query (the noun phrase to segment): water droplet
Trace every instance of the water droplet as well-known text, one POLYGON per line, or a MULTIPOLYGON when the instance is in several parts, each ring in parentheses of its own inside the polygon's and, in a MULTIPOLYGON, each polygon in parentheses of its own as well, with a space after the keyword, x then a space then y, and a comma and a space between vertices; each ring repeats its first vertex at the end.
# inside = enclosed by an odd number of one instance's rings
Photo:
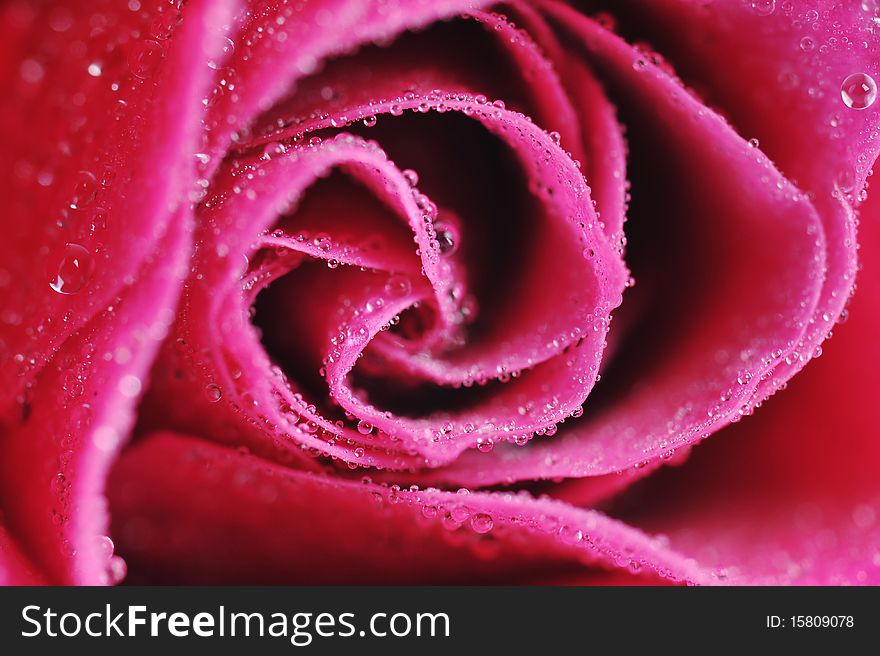
POLYGON ((278 142, 269 142, 264 147, 262 153, 262 160, 269 160, 277 156, 283 155, 287 152, 287 148, 282 144, 278 142))
POLYGON ((59 472, 51 479, 50 484, 51 489, 56 495, 61 496, 67 492, 67 481, 65 476, 63 473, 59 472))
POLYGON ((363 124, 367 127, 374 127, 377 123, 377 117, 373 115, 363 118, 363 124))
POLYGON ((402 171, 402 174, 407 181, 410 186, 414 187, 418 185, 419 179, 418 173, 411 169, 406 169, 402 171))
POLYGON ((494 447, 494 441, 489 437, 482 436, 476 439, 476 446, 479 451, 485 453, 491 452, 494 447))
POLYGON ((800 41, 799 45, 801 50, 805 52, 808 52, 814 49, 815 44, 814 40, 808 36, 804 36, 800 41))
POLYGON ((877 97, 877 86, 875 80, 869 75, 865 73, 856 73, 847 77, 844 81, 841 87, 841 96, 844 103, 847 107, 858 110, 863 110, 873 105, 877 97))
POLYGON ((222 392, 219 386, 213 383, 206 386, 205 391, 205 395, 208 401, 212 403, 216 403, 220 400, 222 396, 222 392))
POLYGON ((74 210, 81 209, 91 204, 95 199, 99 185, 96 177, 91 171, 80 171, 77 180, 73 193, 69 201, 69 207, 74 210))
POLYGON ((53 276, 49 283, 50 287, 58 293, 67 295, 79 292, 85 285, 91 272, 91 254, 81 245, 74 243, 66 243, 53 276))
POLYGON ((357 429, 360 434, 364 435, 368 435, 372 433, 374 427, 370 423, 363 420, 360 420, 357 425, 357 429))
POLYGON ((459 238, 457 230, 452 226, 443 222, 439 222, 434 225, 437 241, 439 245, 439 250, 442 255, 448 256, 453 254, 458 250, 459 238))
POLYGON ((775 11, 776 5, 776 0, 751 0, 750 6, 755 13, 760 16, 769 16, 775 11))
POLYGON ((411 284, 409 278, 403 275, 392 275, 385 284, 385 292, 392 297, 399 298, 408 295, 411 291, 411 284))
POLYGON ((760 144, 759 145, 759 140, 756 138, 751 138, 753 139, 749 139, 748 143, 749 147, 754 148, 758 148, 760 144))
POLYGON ((108 573, 111 584, 116 584, 122 581, 127 574, 127 565, 124 559, 118 556, 113 556, 110 560, 108 573))
POLYGON ((113 541, 109 536, 99 535, 96 540, 98 550, 102 557, 108 560, 113 556, 115 548, 113 541))
POLYGON ((128 62, 131 71, 134 76, 141 79, 149 78, 156 70, 164 57, 164 48, 158 41, 152 40, 145 40, 135 45, 130 54, 128 62))
POLYGON ((583 540, 583 534, 581 530, 568 525, 564 525, 559 530, 558 534, 562 542, 571 545, 575 545, 579 543, 583 540))
POLYGON ((492 530, 494 522, 491 516, 485 513, 475 513, 470 520, 470 524, 473 531, 479 534, 485 534, 492 530))
POLYGON ((181 13, 175 9, 172 9, 156 16, 152 22, 150 28, 150 34, 157 39, 168 39, 180 24, 183 18, 181 13))

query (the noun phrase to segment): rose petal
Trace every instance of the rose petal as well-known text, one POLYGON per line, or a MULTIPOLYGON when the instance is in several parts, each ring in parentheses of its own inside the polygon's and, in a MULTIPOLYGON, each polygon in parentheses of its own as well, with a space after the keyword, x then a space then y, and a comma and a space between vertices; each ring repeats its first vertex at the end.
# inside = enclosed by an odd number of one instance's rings
POLYGON ((3 320, 0 324, 0 410, 6 411, 67 338, 114 301, 126 281, 134 277, 167 229, 171 206, 185 196, 190 159, 208 72, 203 65, 218 25, 228 19, 229 3, 195 3, 169 39, 151 38, 152 19, 159 15, 156 4, 174 13, 176 9, 156 1, 135 12, 114 2, 64 3, 36 8, 21 2, 5 5, 2 22, 4 49, 7 41, 19 46, 14 56, 7 50, 6 61, 24 63, 10 71, 4 86, 12 90, 0 109, 1 179, 9 186, 0 254, 3 320), (84 55, 70 56, 75 44, 87 44, 84 55))
MULTIPOLYGON (((30 197, 27 191, 15 195, 17 210, 40 218, 9 223, 22 232, 2 245, 20 251, 7 261, 15 272, 30 275, 28 284, 14 290, 9 306, 33 313, 2 334, 13 349, 27 341, 28 357, 15 385, 4 385, 4 393, 16 393, 18 402, 5 412, 0 451, 0 499, 7 529, 50 583, 109 583, 103 476, 131 425, 133 410, 159 342, 167 333, 189 248, 191 226, 188 206, 169 212, 169 199, 179 197, 193 174, 192 160, 207 77, 200 66, 219 46, 219 27, 230 17, 228 3, 191 3, 173 38, 155 46, 143 41, 118 44, 116 53, 134 52, 130 61, 108 65, 105 72, 119 74, 118 66, 134 68, 132 90, 126 94, 129 106, 106 132, 101 126, 107 121, 93 117, 87 121, 96 134, 71 137, 85 141, 76 152, 86 157, 107 156, 103 190, 92 196, 91 177, 75 188, 73 225, 56 230, 40 210, 53 205, 49 196, 30 197), (104 249, 91 278, 76 294, 60 295, 21 258, 38 252, 40 240, 67 239, 65 230, 83 228, 87 217, 78 213, 105 199, 112 226, 97 226, 104 249), (130 222, 122 221, 122 199, 130 222), (39 320, 43 329, 35 330, 31 319, 39 320), (156 175, 157 165, 168 175, 156 175), (30 240, 28 248, 16 239, 30 240)), ((83 59, 62 56, 57 47, 99 18, 113 20, 113 12, 97 13, 91 5, 85 18, 58 6, 39 22, 66 37, 42 36, 36 41, 40 48, 54 48, 53 57, 59 61, 57 89, 83 89, 81 75, 100 77, 102 69, 95 63, 86 73, 83 59), (82 65, 82 71, 67 68, 82 65)), ((57 188, 67 195, 77 167, 52 160, 49 172, 61 177, 57 188)), ((101 112, 117 99, 101 86, 88 110, 101 112)), ((122 11, 120 20, 146 21, 141 29, 157 29, 146 20, 156 14, 122 11)), ((40 142, 11 142, 42 156, 40 142)), ((41 101, 31 116, 54 109, 41 101)), ((77 250, 78 265, 87 266, 89 257, 77 250)))
POLYGON ((209 153, 214 155, 214 167, 230 144, 235 130, 248 127, 263 111, 269 108, 291 89, 299 79, 312 73, 328 58, 370 43, 386 41, 407 30, 412 30, 488 3, 481 0, 440 0, 428 3, 417 0, 403 0, 390 6, 353 0, 333 0, 293 5, 275 0, 263 0, 255 10, 247 13, 238 27, 239 47, 233 42, 218 71, 217 84, 211 103, 211 115, 206 123, 211 131, 209 153), (235 82, 235 94, 227 93, 231 75, 235 82))
POLYGON ((688 0, 640 2, 638 13, 646 22, 642 29, 688 78, 698 82, 710 101, 723 107, 742 134, 759 138, 761 147, 785 174, 814 196, 814 202, 822 220, 828 244, 827 267, 822 294, 808 330, 798 348, 799 358, 779 364, 773 375, 762 382, 758 395, 766 397, 804 366, 835 324, 850 294, 855 277, 855 222, 850 206, 860 201, 871 164, 880 152, 880 112, 877 104, 861 112, 847 107, 841 99, 842 82, 853 73, 867 73, 880 81, 880 69, 874 54, 880 46, 876 25, 880 7, 875 3, 838 3, 825 0, 799 7, 778 3, 773 12, 751 11, 748 4, 722 3, 706 5, 688 0))
POLYGON ((170 324, 181 281, 180 273, 187 259, 190 226, 182 213, 160 245, 162 249, 145 261, 136 286, 66 342, 52 363, 38 375, 23 414, 5 434, 0 442, 0 494, 6 525, 50 582, 58 584, 105 584, 113 581, 109 576, 109 557, 104 549, 108 520, 103 490, 107 471, 132 426, 135 403, 146 383, 146 374, 170 324))
POLYGON ((0 586, 31 585, 38 585, 43 582, 42 578, 17 545, 4 527, 0 524, 0 586))
POLYGON ((524 495, 478 493, 466 495, 433 491, 409 491, 295 471, 200 440, 168 433, 151 436, 130 450, 110 477, 114 532, 135 576, 147 581, 265 583, 435 582, 532 580, 578 563, 588 567, 626 567, 636 573, 651 571, 676 580, 711 582, 708 574, 646 536, 598 513, 524 495))
MULTIPOLYGON (((825 244, 815 207, 756 149, 752 148, 719 117, 704 107, 675 80, 617 37, 572 10, 550 3, 548 14, 572 48, 584 48, 607 81, 620 109, 638 107, 640 122, 630 124, 630 131, 641 129, 631 147, 664 154, 663 170, 675 170, 666 181, 695 180, 679 192, 667 181, 649 198, 656 203, 642 220, 660 221, 675 213, 677 222, 689 220, 685 228, 666 236, 676 226, 670 220, 655 232, 674 254, 672 261, 662 252, 651 254, 654 266, 643 273, 656 299, 658 289, 670 291, 644 323, 640 337, 620 345, 629 360, 610 363, 597 395, 606 385, 608 402, 586 407, 584 418, 571 427, 565 426, 553 440, 537 442, 525 449, 499 448, 488 462, 470 453, 449 468, 418 479, 466 485, 490 485, 528 479, 603 475, 667 458, 754 409, 758 384, 787 358, 800 358, 797 347, 815 307, 822 282, 825 244), (644 107, 651 107, 651 122, 644 117, 644 107)), ((637 202, 644 202, 652 180, 642 177, 643 188, 634 190, 637 202)), ((651 244, 642 244, 642 252, 651 251, 651 244)))
POLYGON ((865 207, 860 238, 864 264, 847 322, 835 329, 836 336, 825 348, 825 354, 789 384, 789 389, 772 400, 755 417, 725 431, 707 443, 696 448, 687 466, 661 472, 630 493, 610 512, 643 529, 668 535, 671 547, 693 557, 704 567, 717 569, 730 583, 819 585, 880 584, 880 483, 877 476, 880 448, 873 419, 880 376, 876 364, 880 358, 876 336, 880 330, 880 221, 880 196, 871 196, 865 207))

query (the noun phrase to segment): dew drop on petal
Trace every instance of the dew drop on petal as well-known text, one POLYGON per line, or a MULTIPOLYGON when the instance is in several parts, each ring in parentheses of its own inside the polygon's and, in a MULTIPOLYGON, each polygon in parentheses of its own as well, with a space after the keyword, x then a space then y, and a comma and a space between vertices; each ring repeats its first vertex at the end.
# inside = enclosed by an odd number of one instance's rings
POLYGON ((357 425, 357 429, 360 434, 364 435, 368 435, 373 432, 373 427, 370 423, 363 420, 360 420, 357 425))
POLYGON ((458 250, 459 240, 459 236, 456 229, 451 225, 440 222, 435 224, 436 238, 439 245, 439 250, 442 255, 449 256, 453 254, 458 250))
POLYGON ((80 171, 77 178, 77 181, 69 201, 69 207, 72 209, 81 209, 91 204, 95 199, 99 186, 98 181, 95 175, 89 171, 80 171))
POLYGON ((419 177, 417 172, 411 169, 406 169, 402 171, 402 174, 407 181, 410 186, 413 187, 417 186, 419 181, 419 177))
POLYGON ((582 531, 574 527, 568 525, 564 525, 559 530, 558 534, 562 542, 569 545, 575 545, 579 543, 583 540, 583 535, 582 531))
POLYGON ((479 534, 485 534, 492 530, 494 522, 491 516, 485 513, 475 513, 470 520, 470 524, 473 531, 479 534))
POLYGON ((164 57, 164 47, 157 41, 150 39, 141 42, 135 45, 130 54, 128 62, 132 74, 136 77, 142 79, 149 78, 156 70, 164 57))
POLYGON ((776 0, 751 0, 750 5, 755 14, 762 16, 769 16, 776 10, 776 0))
POLYGON ((483 453, 487 453, 492 451, 494 447, 494 441, 489 437, 482 436, 477 438, 476 442, 476 446, 479 451, 483 453))
POLYGON ((847 77, 844 81, 841 87, 841 96, 844 103, 847 107, 858 110, 863 110, 873 105, 877 97, 877 85, 874 79, 869 75, 865 73, 856 73, 847 77))
POLYGON ((114 556, 110 558, 109 569, 109 579, 112 584, 117 584, 123 580, 127 574, 127 565, 124 559, 119 556, 114 556))
POLYGON ((170 10, 158 15, 152 22, 150 26, 150 33, 157 39, 166 39, 170 38, 174 31, 181 24, 183 18, 181 13, 175 9, 170 10))
POLYGON ((115 547, 112 539, 108 536, 104 535, 100 535, 96 537, 97 548, 102 557, 109 561, 114 554, 115 547))
POLYGON ((91 264, 91 254, 81 245, 74 243, 66 243, 49 284, 52 289, 58 293, 67 295, 76 293, 82 290, 86 283, 90 274, 91 264))
POLYGON ((385 284, 385 291, 390 297, 398 298, 406 296, 411 293, 412 287, 409 278, 403 275, 392 275, 385 284))
POLYGON ((221 399, 222 395, 221 388, 217 385, 212 383, 206 386, 205 391, 205 395, 208 401, 212 403, 216 403, 221 399))

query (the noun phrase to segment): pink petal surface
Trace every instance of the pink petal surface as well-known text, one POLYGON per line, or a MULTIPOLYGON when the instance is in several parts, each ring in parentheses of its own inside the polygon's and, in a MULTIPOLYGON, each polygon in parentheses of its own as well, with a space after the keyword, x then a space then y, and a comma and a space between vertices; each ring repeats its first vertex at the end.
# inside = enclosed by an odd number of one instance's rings
POLYGON ((609 513, 652 535, 648 542, 638 540, 599 513, 533 499, 521 494, 412 492, 294 472, 240 454, 176 435, 155 435, 126 455, 112 479, 111 503, 125 554, 143 580, 334 582, 314 575, 318 570, 342 581, 510 581, 512 576, 584 583, 595 582, 592 572, 582 579, 561 561, 578 560, 579 549, 570 544, 580 529, 582 542, 599 542, 640 563, 639 573, 654 569, 665 575, 697 582, 733 584, 832 584, 876 582, 880 577, 876 464, 880 455, 873 430, 862 420, 874 402, 872 391, 878 384, 872 335, 880 328, 880 317, 871 301, 877 291, 880 233, 876 220, 880 203, 870 202, 862 235, 867 265, 848 322, 840 327, 822 357, 758 414, 698 447, 686 466, 662 471, 609 506, 609 513), (493 517, 490 542, 475 535, 471 518, 477 510, 493 517), (827 382, 844 378, 852 382, 846 394, 830 395, 827 382), (203 495, 184 505, 174 481, 203 495), (548 514, 558 518, 550 539, 542 526, 548 514), (241 495, 248 501, 218 502, 217 494, 241 495), (271 525, 273 534, 260 542, 249 538, 271 525), (318 533, 301 529, 303 525, 320 527, 318 533), (520 520, 515 526, 506 523, 513 515, 520 520), (168 472, 168 462, 183 469, 168 472), (248 534, 246 544, 235 537, 248 534), (311 567, 325 561, 333 566, 311 567))
POLYGON ((132 567, 145 581, 304 583, 485 582, 555 576, 578 565, 590 568, 628 567, 639 574, 710 583, 713 576, 650 538, 599 513, 548 500, 537 500, 525 495, 477 493, 466 495, 434 491, 412 491, 291 470, 230 449, 188 437, 167 433, 150 436, 123 456, 110 481, 111 510, 121 547, 132 567))
POLYGON ((665 535, 671 548, 696 559, 702 566, 717 567, 729 583, 823 585, 877 585, 880 581, 880 483, 877 476, 880 448, 873 417, 880 374, 876 365, 880 352, 876 336, 880 328, 880 312, 876 302, 880 287, 880 197, 871 196, 865 206, 860 231, 864 268, 859 275, 858 290, 849 309, 849 320, 835 328, 835 336, 824 347, 824 354, 754 416, 698 447, 686 466, 660 472, 624 496, 609 512, 644 530, 665 535))
POLYGON ((812 195, 826 234, 828 249, 824 288, 814 315, 792 362, 781 362, 772 375, 761 383, 759 397, 773 392, 809 361, 812 353, 830 331, 846 304, 855 278, 855 222, 850 206, 860 202, 870 168, 880 152, 880 114, 875 107, 860 112, 847 107, 841 99, 841 85, 852 73, 865 73, 880 78, 876 53, 880 45, 876 22, 880 9, 876 2, 835 2, 830 0, 777 6, 773 12, 745 11, 734 3, 705 4, 691 0, 639 2, 639 14, 653 24, 649 36, 682 74, 698 81, 709 102, 721 105, 743 134, 758 138, 762 149, 787 176, 812 195), (669 39, 672 34, 689 34, 688 38, 669 39), (730 52, 738 53, 736 57, 725 57, 730 52))
POLYGON ((43 579, 36 568, 31 564, 4 527, 0 525, 0 586, 27 585, 38 585, 43 583, 43 579))
POLYGON ((211 116, 205 121, 210 133, 206 152, 221 156, 230 144, 237 129, 245 129, 264 111, 268 109, 294 86, 298 80, 316 71, 326 59, 371 43, 389 40, 405 31, 419 28, 484 4, 481 0, 405 0, 388 5, 350 0, 313 1, 295 4, 270 0, 260 0, 249 5, 250 11, 241 17, 237 29, 244 47, 235 48, 233 43, 219 69, 214 90, 210 97, 211 116), (230 84, 234 85, 236 93, 231 93, 230 84))
POLYGON ((0 108, 2 178, 9 187, 0 258, 3 267, 2 322, 0 326, 0 408, 6 411, 65 340, 109 304, 134 277, 165 231, 173 208, 185 196, 194 132, 199 126, 200 105, 209 71, 192 63, 206 61, 205 49, 215 32, 211 27, 228 18, 229 3, 195 4, 187 20, 155 39, 153 17, 176 10, 159 2, 145 3, 142 11, 131 12, 115 3, 60 3, 42 8, 14 1, 3 8, 3 42, 15 44, 17 51, 9 53, 3 79, 12 92, 0 108), (69 56, 65 49, 71 44, 86 44, 94 50, 69 56), (11 65, 24 60, 23 70, 11 65), (157 167, 163 168, 166 175, 156 175, 157 167), (124 212, 128 220, 116 220, 124 212))
POLYGON ((53 362, 38 377, 22 418, 7 430, 0 445, 3 467, 0 489, 6 523, 50 581, 60 584, 97 584, 112 583, 106 537, 108 520, 103 490, 107 472, 133 424, 134 403, 146 381, 146 374, 160 344, 168 331, 186 257, 189 226, 181 216, 161 243, 163 251, 146 260, 137 285, 64 344, 53 362))
MULTIPOLYGON (((620 239, 625 219, 628 185, 626 173, 626 145, 622 127, 617 120, 617 111, 587 60, 563 47, 553 29, 542 17, 538 8, 524 2, 501 3, 499 9, 508 13, 518 26, 531 34, 556 71, 579 120, 581 148, 572 151, 577 159, 583 151, 583 172, 590 184, 597 207, 608 234, 620 239)), ((566 145, 572 144, 571 140, 566 140, 566 145)))
MULTIPOLYGON (((4 329, 7 347, 29 339, 27 371, 18 368, 18 386, 4 386, 6 392, 18 390, 18 403, 5 410, 0 441, 0 504, 4 511, 4 524, 48 581, 55 583, 101 584, 114 581, 103 488, 107 470, 132 426, 134 405, 146 381, 146 375, 171 320, 189 250, 191 226, 187 206, 170 213, 168 205, 176 205, 193 168, 189 154, 194 148, 201 99, 207 87, 207 73, 181 62, 204 63, 219 46, 218 28, 228 17, 228 4, 192 4, 173 37, 162 45, 164 60, 147 65, 139 59, 128 108, 117 118, 124 127, 101 146, 122 140, 107 166, 125 165, 126 174, 101 193, 78 189, 80 208, 97 200, 127 203, 132 225, 99 226, 102 250, 90 282, 76 294, 59 295, 33 267, 41 264, 32 260, 26 269, 18 254, 6 261, 14 272, 31 273, 28 284, 3 297, 15 308, 26 307, 47 321, 64 321, 64 330, 35 330, 28 316, 4 329), (162 163, 175 174, 167 178, 154 175, 154 168, 162 163), (143 126, 171 132, 154 132, 146 141, 137 130, 143 126), (190 120, 169 120, 169 107, 190 120), (21 303, 18 293, 29 293, 29 303, 21 303), (53 341, 75 332, 59 347, 53 341)), ((76 25, 71 11, 56 9, 50 25, 76 25)), ((79 219, 46 237, 67 239, 65 231, 84 227, 79 219)), ((29 241, 41 238, 33 231, 47 224, 27 222, 29 241)), ((55 176, 76 173, 59 164, 55 176)), ((23 248, 13 237, 4 247, 23 248)), ((100 14, 110 21, 113 13, 100 14)))

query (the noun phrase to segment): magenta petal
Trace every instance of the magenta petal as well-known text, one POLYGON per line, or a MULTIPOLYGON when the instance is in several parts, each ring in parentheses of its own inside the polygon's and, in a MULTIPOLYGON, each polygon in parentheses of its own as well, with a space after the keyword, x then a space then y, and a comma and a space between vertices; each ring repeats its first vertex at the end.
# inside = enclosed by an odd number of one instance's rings
POLYGON ((103 493, 106 473, 129 432, 134 420, 134 406, 146 381, 147 372, 172 319, 181 280, 179 274, 188 256, 189 230, 185 215, 181 215, 160 244, 160 250, 145 261, 137 283, 111 308, 97 316, 64 345, 52 362, 37 378, 21 417, 17 418, 0 443, 0 496, 7 526, 50 582, 61 584, 105 584, 112 581, 106 543, 108 518, 103 493))
MULTIPOLYGON (((53 161, 49 171, 60 177, 56 191, 66 194, 70 223, 53 224, 43 212, 59 199, 38 196, 29 207, 14 207, 39 220, 11 220, 9 227, 22 233, 3 242, 3 247, 19 251, 5 261, 28 281, 3 300, 29 313, 20 323, 3 324, 4 356, 11 351, 23 367, 3 366, 2 372, 20 376, 16 383, 2 387, 19 402, 4 408, 0 455, 0 499, 6 528, 48 582, 98 584, 114 581, 106 535, 107 521, 103 492, 105 473, 133 424, 133 411, 153 358, 168 329, 190 251, 190 208, 169 209, 170 199, 179 199, 194 176, 192 160, 207 81, 204 62, 221 47, 218 26, 228 19, 230 6, 225 3, 191 3, 174 36, 157 47, 139 42, 120 44, 117 53, 135 52, 129 61, 106 63, 105 72, 123 74, 129 103, 104 132, 105 115, 91 117, 89 126, 99 131, 78 151, 108 165, 94 190, 92 179, 53 161), (67 258, 53 290, 32 258, 41 243, 63 242, 87 229, 92 231, 94 258, 80 245, 71 250, 77 261, 67 258), (99 205, 108 211, 100 221, 93 212, 99 205), (70 273, 89 274, 86 280, 70 273)), ((56 54, 60 59, 58 85, 83 82, 64 66, 83 62, 56 54)), ((100 101, 106 91, 101 87, 89 108, 96 112, 110 111, 100 101)), ((72 17, 71 38, 84 27, 82 17, 72 17)), ((40 145, 29 142, 23 146, 38 154, 40 145)), ((54 43, 55 36, 37 41, 44 46, 54 43)), ((139 21, 151 18, 147 11, 135 15, 139 21)))
POLYGON ((67 7, 22 8, 22 2, 5 7, 0 26, 3 42, 19 42, 20 50, 9 62, 33 61, 41 72, 21 77, 18 65, 0 70, 10 98, 0 107, 0 179, 15 188, 4 211, 4 237, 0 242, 0 260, 3 270, 2 313, 12 320, 0 322, 0 411, 6 411, 69 336, 113 302, 159 242, 172 214, 168 209, 186 195, 209 70, 205 65, 217 36, 216 27, 229 18, 231 2, 192 2, 174 34, 160 42, 149 37, 150 21, 166 3, 148 2, 137 13, 116 2, 69 3, 67 7), (112 29, 94 31, 94 15, 114 24, 112 29), (85 41, 96 51, 78 56, 68 54, 85 41))
POLYGON ((415 29, 488 3, 483 0, 438 0, 434 2, 404 0, 391 6, 359 0, 331 0, 292 6, 286 3, 267 2, 257 11, 247 12, 238 28, 248 45, 231 51, 218 71, 216 88, 211 98, 211 114, 206 123, 212 129, 210 153, 222 154, 230 144, 233 132, 238 128, 249 125, 263 112, 285 95, 298 80, 316 71, 326 59, 371 43, 389 40, 407 30, 415 29), (229 74, 235 77, 235 95, 227 92, 229 74), (283 33, 285 38, 276 38, 283 33))
POLYGON ((223 447, 175 434, 155 434, 128 451, 111 476, 111 508, 114 519, 114 534, 135 575, 151 581, 263 583, 441 582, 510 580, 511 575, 526 580, 544 576, 555 568, 575 565, 656 574, 678 581, 712 582, 709 574, 650 537, 598 513, 522 494, 476 493, 466 495, 428 490, 412 491, 290 470, 223 447))
POLYGON ((876 300, 880 291, 880 196, 871 196, 866 206, 860 233, 865 266, 845 324, 838 326, 823 355, 753 417, 696 448, 687 466, 661 472, 632 490, 609 512, 645 530, 667 534, 671 547, 696 559, 703 567, 714 568, 731 583, 754 584, 843 585, 880 585, 880 445, 875 418, 876 392, 880 383, 880 343, 875 339, 880 329, 880 308, 876 300))
POLYGON ((38 585, 43 583, 42 577, 34 566, 30 563, 4 527, 0 524, 0 586, 31 585, 38 585))
POLYGON ((845 79, 856 72, 880 78, 876 53, 880 45, 877 27, 880 11, 875 3, 819 1, 803 5, 778 5, 771 15, 761 15, 735 3, 716 3, 710 6, 688 0, 653 0, 638 7, 658 29, 652 38, 682 71, 699 82, 709 101, 723 106, 741 133, 758 138, 762 149, 788 177, 812 194, 826 234, 828 252, 824 286, 815 313, 792 362, 781 362, 772 375, 763 381, 758 395, 767 396, 805 366, 838 319, 852 291, 856 269, 855 217, 850 206, 862 202, 868 174, 880 150, 880 113, 876 104, 861 112, 846 106, 840 93, 845 79))
POLYGON ((563 47, 557 36, 536 7, 520 0, 504 3, 511 6, 513 20, 533 37, 555 69, 578 118, 578 135, 580 142, 577 148, 572 147, 570 138, 565 140, 565 146, 571 148, 573 156, 582 161, 584 175, 589 182, 596 205, 607 233, 616 242, 622 239, 628 192, 626 146, 622 128, 617 119, 617 110, 585 58, 577 53, 563 47))

